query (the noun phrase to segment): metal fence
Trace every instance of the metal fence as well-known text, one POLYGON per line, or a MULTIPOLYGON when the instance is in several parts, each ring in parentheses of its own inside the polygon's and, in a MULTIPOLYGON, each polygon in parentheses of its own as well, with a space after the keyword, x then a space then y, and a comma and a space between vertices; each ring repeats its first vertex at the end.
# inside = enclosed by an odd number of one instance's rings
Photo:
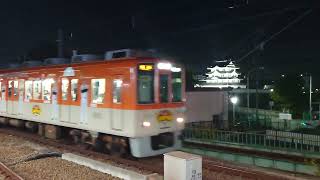
MULTIPOLYGON (((302 128, 314 128, 319 125, 318 121, 313 121, 300 119, 288 120, 283 120, 279 119, 279 113, 281 112, 260 109, 248 108, 247 108, 240 107, 236 108, 236 118, 234 122, 236 122, 236 124, 239 128, 246 129, 264 129, 285 130, 294 130, 302 128), (306 125, 306 124, 310 124, 311 125, 306 125)), ((229 112, 229 117, 233 117, 230 114, 233 112, 229 112)))
POLYGON ((252 133, 242 132, 226 131, 210 129, 190 128, 186 128, 183 133, 183 137, 185 141, 191 140, 195 140, 199 143, 221 143, 237 145, 245 145, 245 146, 261 148, 266 149, 270 149, 288 151, 299 152, 303 153, 314 152, 320 153, 320 138, 307 138, 303 136, 292 136, 292 137, 285 135, 268 133, 267 135, 265 131, 258 133, 252 133))
POLYGON ((198 122, 190 122, 185 124, 185 127, 188 128, 196 128, 207 129, 211 129, 216 128, 216 126, 213 121, 200 121, 198 122))
MULTIPOLYGON (((264 119, 252 120, 249 124, 248 119, 240 119, 236 121, 237 125, 236 127, 231 124, 230 125, 230 129, 237 129, 241 131, 248 130, 276 130, 291 131, 300 129, 305 128, 314 128, 318 126, 319 122, 320 121, 313 121, 291 120, 278 120, 264 119), (305 125, 308 124, 310 125, 305 125)), ((221 126, 213 121, 201 121, 197 122, 193 122, 187 123, 185 124, 187 128, 191 128, 212 129, 219 129, 221 126)))

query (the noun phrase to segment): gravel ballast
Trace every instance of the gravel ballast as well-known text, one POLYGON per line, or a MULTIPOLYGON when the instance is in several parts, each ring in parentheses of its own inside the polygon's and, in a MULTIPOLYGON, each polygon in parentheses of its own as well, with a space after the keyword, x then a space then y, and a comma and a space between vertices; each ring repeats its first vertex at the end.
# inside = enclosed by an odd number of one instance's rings
POLYGON ((44 180, 49 179, 47 180, 56 179, 89 179, 105 179, 109 180, 114 179, 118 179, 109 175, 96 171, 90 169, 84 166, 82 166, 63 160, 60 158, 54 158, 50 157, 52 158, 48 158, 25 162, 15 165, 12 169, 17 172, 23 177, 27 179, 34 179, 36 178, 44 180), (27 172, 33 172, 31 174, 27 172))
MULTIPOLYGON (((28 161, 24 161, 28 158, 42 153, 42 151, 48 151, 48 149, 37 144, 29 142, 17 137, 0 133, 0 161, 7 165, 8 167, 18 174, 23 178, 27 180, 33 180, 60 179, 77 180, 82 179, 86 180, 99 179, 105 179, 109 180, 114 179, 120 179, 111 176, 71 162, 63 160, 59 157, 50 157, 28 161)), ((0 180, 1 180, 1 174, 0 176, 0 180)))

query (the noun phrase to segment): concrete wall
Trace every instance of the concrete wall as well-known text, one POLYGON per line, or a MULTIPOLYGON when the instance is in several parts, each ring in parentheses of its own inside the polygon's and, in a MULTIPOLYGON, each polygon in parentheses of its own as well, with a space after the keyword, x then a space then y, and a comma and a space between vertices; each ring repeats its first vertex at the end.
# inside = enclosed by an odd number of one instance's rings
MULTIPOLYGON (((187 110, 186 114, 187 118, 187 122, 209 121, 213 120, 212 119, 212 116, 215 115, 224 114, 224 112, 227 112, 227 106, 225 106, 225 95, 228 93, 221 91, 214 91, 208 92, 198 91, 195 91, 191 92, 186 92, 187 100, 186 106, 187 110)), ((225 114, 223 118, 224 119, 226 119, 225 114)))

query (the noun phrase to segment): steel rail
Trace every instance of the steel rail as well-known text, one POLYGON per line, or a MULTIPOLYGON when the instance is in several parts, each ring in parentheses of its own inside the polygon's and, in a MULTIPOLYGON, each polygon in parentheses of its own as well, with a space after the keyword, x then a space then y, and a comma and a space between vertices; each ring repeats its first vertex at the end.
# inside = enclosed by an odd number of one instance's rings
POLYGON ((23 178, 21 177, 13 171, 10 169, 4 164, 0 162, 0 175, 4 176, 4 180, 23 180, 23 178))

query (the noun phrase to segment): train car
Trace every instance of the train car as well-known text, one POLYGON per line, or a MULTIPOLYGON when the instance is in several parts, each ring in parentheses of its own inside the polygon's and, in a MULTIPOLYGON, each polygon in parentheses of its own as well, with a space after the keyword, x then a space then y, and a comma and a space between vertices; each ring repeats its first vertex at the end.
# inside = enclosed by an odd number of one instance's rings
POLYGON ((127 51, 107 52, 105 58, 92 61, 63 64, 0 70, 0 123, 13 125, 36 131, 41 135, 51 138, 63 138, 66 134, 71 136, 75 142, 90 144, 107 152, 131 153, 135 157, 146 157, 160 154, 177 149, 180 145, 180 132, 184 128, 185 116, 185 76, 183 68, 171 62, 157 58, 140 56, 129 56, 127 51))

